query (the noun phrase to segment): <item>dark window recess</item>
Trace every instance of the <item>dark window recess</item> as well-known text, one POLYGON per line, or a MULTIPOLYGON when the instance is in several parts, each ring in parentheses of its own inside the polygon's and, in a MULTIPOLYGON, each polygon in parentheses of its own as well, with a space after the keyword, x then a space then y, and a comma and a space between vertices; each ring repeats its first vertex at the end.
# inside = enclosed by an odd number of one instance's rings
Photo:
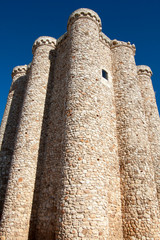
POLYGON ((106 79, 107 81, 108 79, 108 74, 103 68, 102 71, 102 77, 106 79))

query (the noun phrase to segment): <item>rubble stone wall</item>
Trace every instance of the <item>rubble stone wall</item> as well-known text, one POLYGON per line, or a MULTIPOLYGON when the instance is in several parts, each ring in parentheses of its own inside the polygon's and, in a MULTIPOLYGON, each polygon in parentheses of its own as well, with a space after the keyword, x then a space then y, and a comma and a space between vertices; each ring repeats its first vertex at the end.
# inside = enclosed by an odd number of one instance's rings
POLYGON ((41 37, 36 40, 33 46, 33 59, 30 66, 17 66, 13 72, 13 80, 0 130, 0 143, 1 147, 0 158, 0 212, 2 216, 0 231, 0 240, 67 240, 98 240, 160 240, 159 209, 158 202, 160 191, 159 156, 160 151, 160 134, 159 117, 150 77, 151 71, 147 66, 136 66, 134 57, 135 51, 135 46, 125 42, 109 39, 102 31, 101 20, 95 12, 89 9, 78 9, 70 15, 67 26, 67 32, 57 40, 51 37, 41 37))
POLYGON ((151 79, 152 72, 150 68, 148 66, 140 65, 141 66, 137 66, 139 84, 141 91, 143 99, 145 113, 147 125, 148 125, 148 134, 150 145, 151 156, 153 161, 155 177, 155 180, 157 189, 157 193, 159 204, 159 209, 160 207, 160 120, 154 92, 151 79))
POLYGON ((117 123, 117 131, 119 154, 121 177, 122 205, 124 239, 154 239, 158 240, 160 236, 159 227, 159 213, 156 186, 154 179, 154 170, 150 150, 150 145, 148 139, 148 131, 147 126, 141 93, 138 82, 137 71, 134 58, 134 47, 128 43, 113 40, 111 44, 113 64, 113 81, 115 96, 117 123))
POLYGON ((31 73, 29 77, 26 93, 24 99, 23 108, 17 134, 16 141, 9 174, 9 179, 5 199, 1 225, 1 235, 6 239, 17 239, 21 240, 29 238, 28 237, 30 216, 31 212, 33 196, 37 165, 37 161, 43 117, 47 86, 50 67, 49 53, 55 47, 55 39, 46 37, 42 37, 35 41, 33 48, 33 53, 34 55, 31 67, 31 73))

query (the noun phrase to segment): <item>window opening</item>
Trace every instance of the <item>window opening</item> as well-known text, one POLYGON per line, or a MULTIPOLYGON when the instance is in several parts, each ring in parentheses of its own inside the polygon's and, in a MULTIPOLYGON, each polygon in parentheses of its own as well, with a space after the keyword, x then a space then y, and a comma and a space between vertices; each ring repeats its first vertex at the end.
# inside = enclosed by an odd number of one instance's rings
POLYGON ((102 71, 102 77, 106 79, 107 81, 108 79, 108 74, 103 68, 102 71))

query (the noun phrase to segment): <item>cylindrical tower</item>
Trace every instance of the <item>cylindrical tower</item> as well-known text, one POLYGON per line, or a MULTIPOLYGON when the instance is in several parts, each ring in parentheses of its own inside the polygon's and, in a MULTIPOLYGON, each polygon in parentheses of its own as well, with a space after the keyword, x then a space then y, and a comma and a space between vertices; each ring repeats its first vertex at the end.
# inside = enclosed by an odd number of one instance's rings
MULTIPOLYGON (((42 184, 44 188, 42 202, 45 197, 47 201, 42 203, 39 208, 39 215, 40 217, 37 231, 42 234, 37 234, 37 239, 44 239, 45 236, 49 236, 55 239, 109 239, 109 214, 108 203, 108 199, 113 197, 113 195, 108 196, 108 186, 118 192, 115 185, 111 180, 112 170, 119 180, 119 168, 117 156, 117 148, 115 132, 115 114, 111 76, 111 61, 110 50, 106 45, 99 53, 99 33, 101 29, 101 21, 98 15, 94 12, 88 9, 80 9, 71 14, 68 23, 68 31, 66 37, 65 44, 58 44, 55 68, 55 76, 50 113, 50 123, 46 151, 46 158, 45 163, 48 162, 50 167, 46 167, 46 176, 42 184), (102 79, 102 67, 107 69, 110 80, 102 79), (106 53, 101 55, 106 47, 106 53), (43 226, 47 226, 43 233, 43 226), (49 192, 48 201, 46 197, 49 192), (63 91, 59 88, 63 86, 63 91)), ((121 228, 120 206, 116 207, 111 199, 109 200, 113 203, 112 207, 117 225, 121 228)), ((113 239, 122 239, 119 230, 113 234, 113 239)))
POLYGON ((116 115, 114 101, 114 95, 112 83, 112 65, 110 48, 107 37, 104 40, 99 38, 99 34, 101 27, 101 21, 96 13, 88 9, 79 9, 70 16, 68 23, 68 32, 57 41, 55 68, 54 66, 53 90, 49 114, 49 124, 46 142, 45 157, 43 172, 43 177, 41 180, 41 192, 38 210, 37 220, 36 239, 40 240, 43 239, 104 239, 118 240, 123 239, 122 235, 120 183, 120 178, 118 157, 117 150, 116 125, 116 115), (108 74, 108 79, 102 78, 102 69, 108 74))
POLYGON ((70 71, 68 77, 68 89, 66 107, 66 125, 62 157, 63 165, 63 192, 59 192, 60 200, 59 208, 57 212, 58 219, 57 224, 56 239, 79 239, 88 238, 92 239, 103 238, 109 236, 107 209, 106 166, 106 144, 103 143, 101 138, 106 131, 105 116, 104 91, 100 93, 100 88, 97 80, 102 76, 99 70, 97 47, 98 49, 99 34, 101 27, 101 21, 98 15, 94 12, 88 9, 79 9, 71 14, 68 23, 68 32, 70 44, 70 51, 69 55, 70 65, 70 71), (104 111, 99 107, 103 104, 104 111))
POLYGON ((19 123, 20 115, 22 108, 24 95, 26 87, 27 77, 26 73, 27 71, 27 65, 23 65, 25 66, 18 66, 13 69, 12 76, 13 79, 9 93, 5 110, 1 125, 0 132, 0 143, 1 147, 0 158, 0 208, 0 218, 3 210, 3 206, 5 198, 6 190, 8 181, 12 155, 13 153, 18 124, 19 123))
POLYGON ((3 117, 1 124, 0 131, 0 148, 2 147, 2 143, 4 140, 4 145, 3 149, 8 149, 12 151, 13 151, 13 143, 15 138, 17 123, 18 125, 18 121, 20 109, 22 107, 22 103, 25 89, 26 77, 27 65, 22 65, 24 66, 18 66, 13 69, 12 74, 12 78, 13 80, 10 89, 3 117), (9 144, 10 146, 7 145, 9 144))
POLYGON ((159 209, 160 207, 160 120, 157 106, 154 92, 151 79, 152 73, 151 69, 147 66, 141 65, 137 67, 139 83, 144 103, 145 112, 146 120, 148 127, 148 133, 151 151, 151 156, 152 158, 155 171, 155 178, 157 189, 157 193, 159 204, 159 209))
POLYGON ((135 239, 153 239, 158 240, 160 237, 160 229, 158 215, 158 204, 156 186, 154 178, 154 172, 153 165, 150 153, 150 147, 148 139, 148 134, 147 125, 145 119, 145 114, 143 106, 143 102, 140 89, 138 85, 137 70, 134 58, 135 47, 129 43, 121 42, 114 39, 111 44, 113 64, 113 75, 114 77, 113 82, 114 86, 117 120, 117 133, 118 141, 121 176, 122 205, 123 217, 124 240, 135 239))
POLYGON ((37 162, 41 131, 46 96, 46 92, 50 70, 50 63, 49 56, 51 51, 55 48, 56 40, 50 37, 40 37, 35 42, 33 46, 33 59, 31 67, 31 73, 29 77, 27 88, 24 100, 23 107, 17 135, 10 173, 8 185, 2 217, 1 228, 1 236, 4 236, 4 239, 13 239, 26 240, 28 239, 29 223, 32 205, 33 194, 36 174, 37 162))

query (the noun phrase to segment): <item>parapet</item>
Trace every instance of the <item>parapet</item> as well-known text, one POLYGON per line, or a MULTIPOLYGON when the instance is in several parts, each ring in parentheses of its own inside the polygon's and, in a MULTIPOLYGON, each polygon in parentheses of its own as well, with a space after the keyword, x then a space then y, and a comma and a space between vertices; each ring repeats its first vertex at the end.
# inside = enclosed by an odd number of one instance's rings
POLYGON ((68 25, 75 23, 73 22, 80 18, 88 18, 95 22, 98 26, 99 30, 99 33, 102 29, 102 27, 101 20, 97 13, 92 10, 85 8, 81 8, 73 12, 70 16, 68 20, 67 28, 70 26, 68 25))
POLYGON ((119 41, 115 39, 111 41, 110 40, 110 45, 111 49, 115 48, 116 47, 124 46, 132 49, 134 54, 135 54, 136 49, 134 44, 132 44, 129 42, 127 42, 119 41))
POLYGON ((23 66, 18 66, 14 67, 11 75, 12 75, 12 80, 13 78, 16 74, 20 74, 19 73, 23 75, 24 74, 26 73, 27 69, 27 65, 21 65, 23 66))
POLYGON ((152 71, 150 67, 145 65, 141 65, 137 66, 137 71, 138 75, 143 75, 144 74, 149 76, 150 78, 152 75, 152 71))
POLYGON ((47 45, 52 47, 55 48, 56 44, 56 39, 52 37, 46 36, 42 36, 37 39, 35 41, 32 48, 32 53, 34 54, 35 51, 37 47, 44 45, 47 45))
POLYGON ((67 37, 67 32, 65 33, 60 37, 57 39, 57 46, 61 44, 67 37))
POLYGON ((108 37, 102 32, 100 32, 99 37, 101 42, 102 42, 109 47, 110 47, 110 45, 111 39, 108 37))

